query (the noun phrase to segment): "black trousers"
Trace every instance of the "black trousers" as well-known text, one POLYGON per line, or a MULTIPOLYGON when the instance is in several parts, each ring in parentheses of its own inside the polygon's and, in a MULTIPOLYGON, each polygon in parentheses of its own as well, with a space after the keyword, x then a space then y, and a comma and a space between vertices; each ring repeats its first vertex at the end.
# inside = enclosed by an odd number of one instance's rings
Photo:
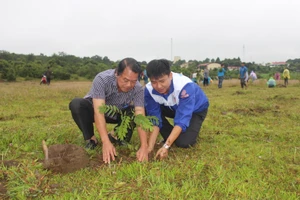
POLYGON ((203 83, 204 87, 206 84, 208 87, 209 81, 208 83, 208 78, 204 78, 203 83))
MULTIPOLYGON (((74 98, 69 104, 69 108, 71 111, 72 116, 75 122, 81 131, 82 131, 84 139, 87 140, 91 139, 92 136, 94 136, 94 125, 93 127, 94 119, 94 110, 93 106, 92 101, 91 99, 78 98, 74 98)), ((117 124, 115 128, 113 129, 116 129, 122 122, 120 113, 116 118, 112 118, 105 116, 106 123, 115 124, 117 124)), ((127 135, 126 133, 125 141, 129 142, 132 136, 133 130, 135 128, 135 124, 131 121, 131 127, 127 129, 127 135)), ((128 116, 133 115, 133 107, 130 106, 122 110, 127 113, 128 116)))
POLYGON ((288 84, 288 78, 284 78, 284 85, 287 86, 288 84))
POLYGON ((241 89, 242 87, 243 89, 245 85, 246 88, 246 83, 245 78, 240 78, 241 89))
POLYGON ((50 77, 45 78, 47 79, 47 84, 50 85, 51 79, 50 77))
MULTIPOLYGON (((186 148, 187 148, 195 144, 199 135, 202 124, 206 117, 208 110, 209 109, 207 109, 203 111, 198 113, 193 113, 190 123, 189 127, 187 128, 185 132, 181 132, 179 136, 175 141, 175 145, 179 147, 186 148)), ((161 110, 162 114, 161 113, 162 121, 162 127, 160 130, 160 132, 165 141, 166 141, 170 134, 173 128, 173 127, 166 118, 166 117, 173 118, 175 117, 175 111, 172 110, 164 106, 161 106, 161 110)))

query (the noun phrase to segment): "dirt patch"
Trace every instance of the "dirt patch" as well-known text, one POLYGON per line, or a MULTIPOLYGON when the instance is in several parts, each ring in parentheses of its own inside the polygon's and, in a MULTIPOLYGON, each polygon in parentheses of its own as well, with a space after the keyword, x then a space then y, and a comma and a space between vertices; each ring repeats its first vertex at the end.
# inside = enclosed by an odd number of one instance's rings
POLYGON ((286 89, 286 85, 282 84, 278 84, 277 87, 285 87, 286 89))
POLYGON ((292 97, 281 95, 276 95, 272 97, 267 97, 267 100, 273 100, 282 101, 299 100, 299 98, 297 97, 292 96, 292 97))
POLYGON ((1 162, 1 166, 2 164, 3 166, 8 168, 11 167, 17 167, 20 163, 18 161, 12 160, 5 160, 1 162))
POLYGON ((297 97, 292 97, 289 99, 294 100, 299 100, 299 98, 297 97))
POLYGON ((8 121, 13 120, 18 116, 15 114, 11 114, 13 115, 5 116, 0 116, 0 121, 8 121))
POLYGON ((232 94, 233 95, 242 95, 247 94, 243 91, 237 91, 232 94))
POLYGON ((286 100, 286 97, 282 95, 276 95, 272 97, 268 97, 267 100, 286 100))
POLYGON ((236 114, 247 115, 254 115, 263 113, 270 110, 271 109, 269 109, 262 107, 257 107, 255 108, 239 108, 230 110, 228 111, 232 112, 236 114))
POLYGON ((28 119, 34 119, 43 118, 45 116, 39 115, 34 115, 36 116, 31 116, 25 117, 28 119))
POLYGON ((52 171, 52 172, 59 173, 66 173, 73 172, 82 168, 85 168, 89 163, 89 157, 86 151, 82 147, 72 144, 54 144, 56 145, 51 145, 48 149, 48 160, 46 155, 43 163, 45 168, 52 171))

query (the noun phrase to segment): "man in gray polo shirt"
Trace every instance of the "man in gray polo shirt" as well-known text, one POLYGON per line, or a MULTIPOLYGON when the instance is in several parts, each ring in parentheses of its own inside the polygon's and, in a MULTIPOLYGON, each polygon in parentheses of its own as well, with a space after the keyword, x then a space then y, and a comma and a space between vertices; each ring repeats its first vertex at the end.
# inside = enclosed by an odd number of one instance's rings
MULTIPOLYGON (((103 161, 109 164, 111 160, 115 160, 116 150, 113 144, 116 140, 109 135, 106 127, 106 123, 114 123, 120 125, 121 121, 120 116, 109 117, 99 112, 99 107, 104 104, 109 105, 114 105, 123 110, 125 109, 134 110, 135 115, 141 114, 145 116, 144 103, 144 93, 142 85, 138 81, 139 74, 142 72, 142 68, 134 58, 126 58, 121 60, 116 69, 112 69, 101 72, 97 74, 93 81, 92 86, 88 94, 83 98, 76 98, 71 101, 69 105, 73 118, 77 125, 83 133, 84 138, 87 142, 86 148, 94 149, 97 146, 98 142, 94 134, 93 125, 94 121, 102 142, 103 161)), ((141 143, 140 149, 137 152, 137 161, 148 161, 147 140, 147 135, 145 131, 139 127, 137 129, 141 143)), ((131 138, 133 130, 129 129, 125 139, 128 143, 131 138)))

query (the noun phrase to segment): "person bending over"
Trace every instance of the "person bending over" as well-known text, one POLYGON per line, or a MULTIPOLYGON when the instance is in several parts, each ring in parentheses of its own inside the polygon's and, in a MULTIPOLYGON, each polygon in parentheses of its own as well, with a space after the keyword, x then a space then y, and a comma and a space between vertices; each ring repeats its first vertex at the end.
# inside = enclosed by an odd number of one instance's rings
MULTIPOLYGON (((73 119, 83 134, 84 139, 87 141, 86 148, 93 149, 99 144, 94 134, 93 124, 95 121, 96 128, 99 133, 102 143, 103 162, 110 163, 111 160, 115 160, 116 150, 113 144, 118 141, 118 145, 124 141, 119 141, 112 137, 108 132, 106 125, 108 123, 113 123, 118 125, 115 128, 119 126, 122 121, 120 115, 108 116, 99 112, 99 107, 103 105, 116 105, 119 109, 124 110, 129 114, 134 112, 135 115, 141 114, 145 116, 144 103, 144 91, 142 86, 138 81, 139 74, 142 72, 142 68, 134 58, 126 58, 121 60, 116 69, 111 69, 98 73, 94 79, 89 93, 83 98, 76 98, 71 101, 69 105, 73 119)), ((137 157, 138 161, 148 161, 147 140, 147 133, 138 126, 137 130, 140 139, 141 145, 137 153, 137 157)), ((126 136, 125 141, 129 142, 131 138, 133 130, 129 128, 126 136)))
POLYGON ((155 116, 159 119, 158 124, 154 124, 153 132, 149 134, 148 149, 149 154, 153 150, 158 134, 160 133, 164 140, 164 145, 157 151, 156 156, 162 159, 168 156, 168 150, 174 142, 177 147, 187 148, 195 144, 203 122, 204 121, 208 111, 209 103, 208 99, 202 89, 189 78, 183 75, 176 73, 170 71, 170 63, 166 59, 153 60, 146 66, 147 73, 150 81, 145 88, 145 101, 146 115, 155 116), (174 118, 174 126, 170 124, 166 117, 174 118))

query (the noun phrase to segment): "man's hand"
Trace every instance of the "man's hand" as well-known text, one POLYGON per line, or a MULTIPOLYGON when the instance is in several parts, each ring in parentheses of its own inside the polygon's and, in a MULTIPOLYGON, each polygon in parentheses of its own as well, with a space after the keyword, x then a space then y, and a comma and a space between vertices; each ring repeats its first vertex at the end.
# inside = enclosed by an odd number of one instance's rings
POLYGON ((167 149, 163 147, 161 147, 157 152, 155 158, 156 160, 158 156, 160 160, 162 160, 168 156, 168 149, 167 149))
POLYGON ((115 158, 116 154, 117 156, 116 151, 115 147, 112 144, 111 142, 105 142, 107 143, 103 143, 102 150, 103 155, 103 159, 104 163, 108 163, 109 164, 112 159, 114 162, 115 158))
POLYGON ((148 149, 143 147, 139 147, 141 148, 137 151, 136 156, 137 156, 137 160, 140 162, 146 161, 147 163, 148 159, 148 149))

